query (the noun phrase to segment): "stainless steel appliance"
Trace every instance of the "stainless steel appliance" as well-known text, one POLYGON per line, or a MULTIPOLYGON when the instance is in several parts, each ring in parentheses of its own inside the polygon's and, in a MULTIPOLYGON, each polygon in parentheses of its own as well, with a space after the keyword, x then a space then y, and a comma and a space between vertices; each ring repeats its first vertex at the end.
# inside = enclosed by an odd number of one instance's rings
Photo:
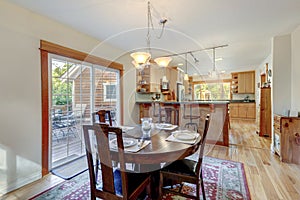
POLYGON ((185 100, 185 89, 183 84, 179 83, 177 83, 177 101, 180 102, 185 100))

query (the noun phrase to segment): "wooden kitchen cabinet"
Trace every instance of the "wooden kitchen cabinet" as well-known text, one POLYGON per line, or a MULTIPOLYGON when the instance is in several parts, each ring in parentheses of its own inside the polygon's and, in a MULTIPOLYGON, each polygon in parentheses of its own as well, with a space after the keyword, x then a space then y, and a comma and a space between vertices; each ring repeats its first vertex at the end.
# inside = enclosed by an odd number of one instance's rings
POLYGON ((272 122, 271 113, 271 88, 261 88, 260 108, 260 127, 259 136, 271 136, 271 120, 272 122))
POLYGON ((248 108, 247 104, 241 103, 239 103, 238 112, 239 118, 247 118, 247 114, 248 108))
POLYGON ((248 71, 244 72, 240 72, 232 73, 232 93, 235 94, 235 93, 242 94, 254 94, 255 92, 255 71, 248 71))
POLYGON ((242 94, 243 93, 255 93, 255 73, 254 71, 250 71, 248 72, 242 72, 238 73, 238 93, 242 94))
POLYGON ((237 103, 231 103, 229 104, 230 112, 230 117, 233 118, 238 118, 239 116, 239 104, 237 103))
POLYGON ((136 91, 142 93, 161 92, 160 87, 160 80, 164 74, 162 69, 160 67, 154 66, 150 66, 141 71, 137 70, 136 72, 137 76, 136 81, 136 91))
POLYGON ((234 94, 238 93, 238 73, 232 73, 232 81, 231 86, 232 94, 234 94))
POLYGON ((248 103, 247 106, 248 104, 247 113, 247 118, 251 119, 255 119, 256 117, 256 104, 254 103, 248 103))
POLYGON ((255 103, 230 103, 230 117, 233 118, 251 119, 255 119, 256 118, 256 114, 255 103))
POLYGON ((296 164, 300 164, 300 140, 299 136, 300 130, 300 118, 298 117, 287 117, 275 114, 274 115, 274 124, 274 138, 273 147, 276 153, 280 156, 280 160, 284 162, 292 163, 296 164))

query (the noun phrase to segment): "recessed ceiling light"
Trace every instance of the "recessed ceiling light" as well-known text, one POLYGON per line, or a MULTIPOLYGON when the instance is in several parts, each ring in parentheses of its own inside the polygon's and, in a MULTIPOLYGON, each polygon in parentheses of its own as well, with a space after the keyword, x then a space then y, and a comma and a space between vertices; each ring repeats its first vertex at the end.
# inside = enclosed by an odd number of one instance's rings
POLYGON ((216 58, 215 61, 222 61, 223 59, 221 56, 220 58, 216 58))
POLYGON ((178 63, 178 66, 183 66, 183 63, 178 63))

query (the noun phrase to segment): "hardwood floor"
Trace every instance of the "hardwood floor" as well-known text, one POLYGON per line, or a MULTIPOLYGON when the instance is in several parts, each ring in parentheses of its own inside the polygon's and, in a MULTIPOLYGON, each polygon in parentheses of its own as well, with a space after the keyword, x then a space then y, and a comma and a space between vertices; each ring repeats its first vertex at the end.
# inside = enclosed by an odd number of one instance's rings
MULTIPOLYGON (((293 200, 300 199, 300 165, 284 163, 280 162, 278 156, 273 154, 270 149, 271 142, 271 138, 259 137, 256 133, 256 127, 254 121, 244 120, 231 120, 230 139, 230 147, 225 147, 219 146, 207 145, 208 152, 207 156, 236 161, 244 163, 245 170, 251 197, 251 199, 258 200, 280 200, 293 200)), ((8 194, 2 198, 6 200, 27 199, 63 181, 63 180, 53 175, 49 175, 36 182, 8 194)))

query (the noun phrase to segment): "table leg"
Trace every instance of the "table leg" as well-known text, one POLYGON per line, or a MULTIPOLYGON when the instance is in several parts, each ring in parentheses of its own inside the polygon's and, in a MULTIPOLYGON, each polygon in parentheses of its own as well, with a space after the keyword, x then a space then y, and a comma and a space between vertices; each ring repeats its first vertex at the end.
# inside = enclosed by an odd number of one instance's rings
POLYGON ((139 170, 139 172, 143 173, 147 173, 151 174, 151 198, 154 199, 158 199, 159 197, 159 171, 161 168, 161 164, 135 164, 135 170, 139 170))

